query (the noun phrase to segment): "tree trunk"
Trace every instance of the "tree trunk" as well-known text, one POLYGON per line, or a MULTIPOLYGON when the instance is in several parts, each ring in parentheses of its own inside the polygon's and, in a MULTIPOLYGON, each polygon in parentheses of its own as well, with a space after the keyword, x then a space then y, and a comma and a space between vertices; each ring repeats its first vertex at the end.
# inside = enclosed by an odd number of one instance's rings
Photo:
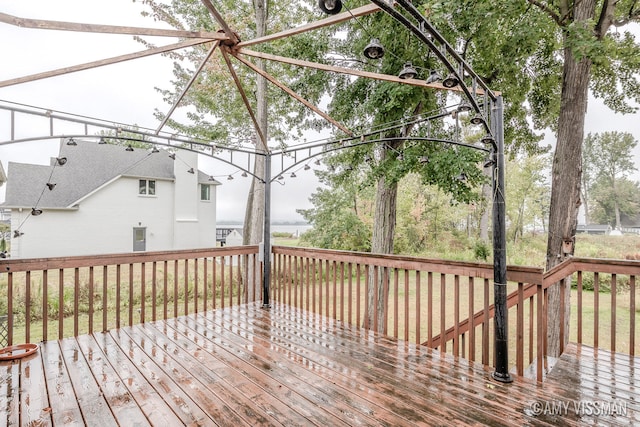
MULTIPOLYGON (((255 177, 251 184, 248 196, 243 231, 243 244, 248 245, 259 244, 263 239, 264 230, 265 200, 264 184, 255 177)), ((267 139, 267 81, 261 76, 256 74, 257 81, 256 94, 257 102, 256 117, 262 133, 267 139)), ((256 37, 260 37, 266 34, 267 20, 268 13, 266 0, 254 0, 254 6, 256 22, 256 37)), ((253 277, 253 268, 242 269, 246 271, 245 290, 248 301, 254 301, 260 297, 259 277, 253 277)), ((265 164, 265 157, 257 154, 253 172, 257 177, 264 178, 265 164)), ((264 148, 258 136, 255 136, 256 152, 264 152, 264 148)), ((256 64, 261 69, 265 69, 265 64, 263 60, 257 60, 256 64)))
MULTIPOLYGON (((389 183, 384 176, 378 180, 377 187, 371 252, 387 254, 393 253, 395 228, 396 222, 397 182, 389 183)), ((375 275, 372 267, 368 275, 369 290, 367 296, 368 300, 367 311, 365 315, 364 326, 382 333, 386 333, 386 315, 385 308, 388 297, 388 280, 384 280, 381 270, 375 275)))
MULTIPOLYGON (((558 124, 558 138, 552 166, 552 185, 549 218, 549 227, 547 251, 547 270, 560 263, 567 257, 574 254, 575 234, 580 203, 580 191, 582 167, 582 148, 589 81, 592 62, 587 58, 576 60, 570 48, 566 47, 564 51, 563 75, 560 112, 558 124)), ((549 288, 548 323, 547 337, 548 341, 548 356, 558 357, 568 342, 570 313, 570 284, 557 283, 549 288), (561 299, 561 292, 565 292, 564 307, 560 307, 561 299), (561 323, 564 324, 564 335, 561 342, 561 323)), ((594 0, 586 0, 576 4, 574 14, 575 22, 583 22, 594 17, 595 9, 594 0)), ((567 39, 564 46, 568 46, 567 39)))

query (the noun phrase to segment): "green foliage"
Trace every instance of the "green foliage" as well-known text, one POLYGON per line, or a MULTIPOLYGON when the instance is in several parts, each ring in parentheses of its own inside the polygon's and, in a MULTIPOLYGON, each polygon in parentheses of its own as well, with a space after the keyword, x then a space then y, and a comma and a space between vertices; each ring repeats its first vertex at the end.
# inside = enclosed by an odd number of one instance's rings
POLYGON ((640 189, 639 184, 628 179, 626 176, 637 169, 632 159, 632 152, 638 145, 632 134, 613 131, 596 134, 588 134, 585 140, 585 151, 583 155, 584 184, 583 197, 588 197, 589 216, 592 221, 620 226, 620 215, 636 216, 640 211, 640 189))
POLYGON ((478 260, 484 261, 486 262, 491 254, 491 249, 487 243, 487 242, 481 240, 477 240, 474 245, 473 249, 474 253, 474 258, 478 260))

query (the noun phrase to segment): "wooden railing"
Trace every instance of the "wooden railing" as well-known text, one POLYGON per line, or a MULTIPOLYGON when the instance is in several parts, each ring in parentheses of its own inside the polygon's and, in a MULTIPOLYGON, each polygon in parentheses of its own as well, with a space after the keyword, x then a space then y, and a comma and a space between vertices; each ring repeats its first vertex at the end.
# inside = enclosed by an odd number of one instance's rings
MULTIPOLYGON (((489 264, 448 261, 410 257, 301 248, 273 247, 274 267, 271 285, 272 298, 283 303, 345 322, 350 325, 360 326, 398 338, 435 348, 441 351, 490 365, 493 359, 493 266, 489 264), (389 297, 384 302, 384 328, 379 331, 375 320, 369 324, 365 319, 369 304, 367 294, 377 279, 386 288, 389 297)), ((542 269, 525 267, 508 267, 507 277, 511 293, 508 299, 511 348, 515 349, 516 373, 523 375, 525 366, 535 361, 538 328, 535 320, 536 306, 535 295, 542 278, 542 269)))
POLYGON ((546 371, 547 341, 547 307, 549 287, 560 286, 560 307, 564 306, 565 289, 570 283, 573 289, 571 295, 577 299, 572 305, 569 331, 565 330, 564 310, 561 311, 559 338, 561 353, 568 333, 570 341, 587 344, 596 348, 601 348, 634 356, 640 352, 640 344, 636 339, 636 302, 639 297, 636 279, 640 272, 640 261, 584 258, 569 258, 544 274, 542 283, 538 285, 536 299, 540 302, 536 315, 542 331, 538 336, 538 353, 536 359, 536 378, 541 382, 546 371), (600 339, 604 334, 609 340, 600 339))
MULTIPOLYGON (((0 322, 7 334, 0 346, 61 338, 239 304, 262 297, 261 270, 257 245, 211 249, 38 259, 0 259, 0 322)), ((272 300, 360 327, 488 365, 493 365, 493 268, 492 264, 461 262, 376 254, 274 246, 272 252, 273 259, 270 289, 272 300), (371 322, 367 322, 368 294, 374 283, 382 283, 388 296, 383 302, 383 327, 379 331, 376 310, 371 322)), ((570 331, 560 327, 560 343, 569 334, 570 340, 633 355, 640 353, 639 343, 636 339, 636 278, 640 272, 640 261, 571 258, 545 273, 539 268, 509 266, 507 271, 509 344, 515 374, 523 376, 528 366, 535 362, 535 377, 542 382, 547 353, 547 313, 549 288, 557 282, 560 287, 572 281, 575 285, 570 331)), ((379 305, 375 296, 372 304, 379 305)))
POLYGON ((6 340, 1 346, 67 337, 172 317, 246 302, 251 294, 261 299, 261 273, 257 246, 208 249, 40 259, 0 259, 0 316, 5 315, 6 340))

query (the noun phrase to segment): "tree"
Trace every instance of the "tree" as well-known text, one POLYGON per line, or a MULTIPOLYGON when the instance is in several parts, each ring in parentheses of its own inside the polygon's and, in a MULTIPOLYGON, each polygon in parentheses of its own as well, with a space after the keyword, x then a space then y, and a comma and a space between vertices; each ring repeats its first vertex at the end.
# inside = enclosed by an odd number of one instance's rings
POLYGON ((640 212, 640 184, 624 177, 616 179, 615 189, 612 189, 609 179, 603 176, 593 184, 592 199, 593 201, 591 215, 595 222, 606 224, 614 224, 616 229, 621 229, 621 216, 625 216, 629 218, 635 218, 640 212))
POLYGON ((607 213, 613 214, 612 221, 617 229, 621 228, 620 217, 621 210, 628 214, 632 214, 634 208, 633 204, 634 194, 628 192, 633 190, 632 183, 625 179, 630 172, 637 170, 633 161, 633 150, 638 144, 632 134, 613 131, 593 135, 589 133, 585 139, 585 147, 589 148, 583 161, 588 170, 584 172, 588 177, 595 176, 593 180, 595 197, 600 208, 599 213, 595 215, 601 220, 607 217, 607 213), (612 209, 605 209, 608 205, 612 209))
MULTIPOLYGON (((254 141, 256 153, 253 169, 254 178, 248 194, 244 223, 243 244, 258 244, 263 238, 265 212, 265 193, 262 179, 265 175, 265 153, 269 135, 282 143, 300 131, 311 112, 279 90, 267 86, 266 79, 243 67, 234 66, 226 55, 213 55, 203 66, 199 77, 185 94, 181 104, 193 107, 188 113, 189 123, 180 123, 174 120, 167 121, 171 127, 185 134, 211 141, 218 147, 232 147, 240 141, 254 141), (255 93, 253 105, 257 128, 247 125, 252 122, 238 90, 228 90, 237 84, 227 68, 232 65, 245 93, 255 93)), ((266 0, 238 1, 225 0, 216 3, 230 27, 239 33, 240 38, 249 39, 265 36, 268 27, 275 31, 294 25, 304 23, 313 15, 308 7, 290 7, 286 4, 271 3, 266 0), (270 14, 270 9, 274 9, 276 13, 270 14)), ((218 24, 200 0, 174 0, 168 4, 147 0, 150 10, 149 15, 155 19, 164 21, 179 29, 205 30, 216 31, 218 24)), ((198 66, 212 46, 189 49, 183 54, 173 53, 175 82, 174 89, 159 89, 169 104, 174 102, 193 75, 190 66, 198 66)), ((310 72, 293 72, 280 65, 272 64, 279 78, 295 90, 304 87, 304 97, 316 104, 327 90, 326 83, 310 72)), ((306 53, 309 57, 324 53, 327 45, 322 34, 304 34, 279 40, 270 45, 267 49, 278 49, 282 52, 306 53)), ((255 300, 254 286, 247 286, 248 300, 255 300)), ((263 60, 257 60, 255 65, 260 70, 267 70, 263 60)), ((253 277, 247 277, 244 283, 253 283, 253 277)), ((166 119, 162 113, 156 112, 158 119, 166 119)))
POLYGON ((515 158, 506 164, 506 180, 509 184, 506 188, 506 211, 508 226, 507 235, 510 235, 515 244, 518 238, 523 236, 525 227, 535 226, 535 220, 541 213, 538 208, 540 201, 544 199, 547 194, 548 183, 546 177, 548 173, 545 169, 548 162, 546 156, 530 156, 532 157, 515 158))

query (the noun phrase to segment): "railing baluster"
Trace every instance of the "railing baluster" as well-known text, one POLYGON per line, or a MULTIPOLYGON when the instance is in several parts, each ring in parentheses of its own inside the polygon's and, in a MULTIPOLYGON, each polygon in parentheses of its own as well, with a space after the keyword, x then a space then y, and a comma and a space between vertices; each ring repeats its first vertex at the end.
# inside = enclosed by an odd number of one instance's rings
POLYGON ((415 270, 416 294, 416 333, 415 331, 416 337, 416 345, 420 345, 421 341, 420 339, 421 333, 420 335, 421 321, 421 289, 420 274, 420 270, 415 270))
POLYGON ((373 331, 378 333, 378 308, 379 306, 378 295, 379 267, 374 265, 373 268, 373 285, 372 283, 373 291, 373 331))
POLYGON ((394 272, 394 284, 393 305, 394 317, 393 322, 394 326, 393 331, 393 337, 398 339, 399 329, 399 324, 398 326, 399 319, 399 315, 398 311, 399 307, 399 269, 395 267, 394 272))
POLYGON ((636 313, 636 276, 631 274, 630 279, 630 355, 635 357, 635 333, 636 321, 635 317, 636 313))
MULTIPOLYGON (((410 330, 409 319, 410 308, 409 297, 410 290, 409 289, 409 281, 410 283, 409 274, 409 270, 405 268, 404 273, 404 340, 409 343, 409 334, 410 330)), ((432 316, 428 316, 428 322, 430 322, 432 316)))
POLYGON ((167 320, 168 316, 168 261, 164 259, 163 266, 163 319, 167 320))
MULTIPOLYGON (((116 316, 116 328, 120 329, 121 325, 121 264, 116 264, 116 300, 115 304, 116 316)), ((62 272, 61 270, 60 280, 62 283, 62 272)))
POLYGON ((14 326, 13 299, 14 298, 13 291, 13 272, 9 271, 8 273, 7 294, 7 313, 8 317, 7 321, 8 333, 7 346, 13 346, 14 326))
POLYGON ((189 260, 185 258, 184 263, 184 270, 183 274, 184 278, 184 310, 183 314, 186 315, 189 313, 188 305, 189 303, 189 260))
POLYGON ((356 321, 358 326, 362 324, 361 309, 361 266, 358 262, 356 265, 356 321))
POLYGON ((198 272, 199 264, 199 259, 196 257, 194 260, 194 275, 193 296, 193 312, 197 314, 198 312, 198 288, 199 270, 198 272))
POLYGON ((446 293, 446 275, 442 273, 440 275, 440 332, 440 352, 445 354, 446 350, 446 293))
POLYGON ((152 321, 156 322, 157 318, 157 262, 153 260, 152 265, 152 321))
MULTIPOLYGON (((78 321, 79 315, 79 288, 80 284, 79 277, 79 268, 75 268, 74 271, 74 337, 79 336, 79 325, 78 321)), ((29 339, 27 335, 27 342, 29 342, 29 339)))
POLYGON ((583 317, 582 311, 583 303, 583 272, 578 270, 577 275, 577 342, 582 344, 583 317))
MULTIPOLYGON (((543 289, 542 284, 537 284, 537 301, 536 305, 537 317, 537 351, 536 374, 536 378, 538 382, 542 382, 543 378, 543 360, 545 355, 543 334, 544 332, 543 323, 544 319, 543 300, 543 289)), ((487 364, 483 362, 483 364, 487 364)))
POLYGON ((174 312, 173 317, 178 317, 178 304, 179 288, 178 290, 179 284, 179 261, 174 259, 173 265, 174 269, 173 298, 173 306, 174 312))
POLYGON ((594 275, 594 335, 594 347, 597 348, 599 347, 599 273, 595 272, 594 275))
POLYGON ((145 317, 146 295, 146 265, 143 261, 140 268, 141 269, 140 290, 140 323, 145 323, 145 317))
POLYGON ((42 296, 42 340, 47 342, 48 338, 48 270, 44 269, 42 273, 43 277, 43 282, 42 287, 43 285, 42 296))
POLYGON ((532 295, 529 299, 529 354, 528 363, 531 364, 534 360, 533 352, 534 350, 534 296, 532 295))
MULTIPOLYGON (((27 271, 25 278, 25 336, 26 342, 30 342, 30 337, 31 315, 31 271, 27 271)), ((77 308, 75 312, 77 313, 77 308)), ((77 314, 76 318, 77 320, 77 314)))
POLYGON ((370 330, 368 315, 369 287, 369 264, 364 264, 364 275, 365 281, 364 285, 365 291, 364 302, 363 325, 365 329, 370 330))
POLYGON ((345 279, 344 262, 341 261, 340 264, 340 321, 344 321, 344 285, 345 279))
MULTIPOLYGON (((64 284, 64 269, 60 268, 58 271, 58 305, 58 339, 62 339, 64 336, 64 313, 65 309, 64 304, 65 304, 64 295, 65 291, 64 284)), ((8 312, 11 313, 11 310, 8 312)))
POLYGON ((455 274, 454 277, 454 326, 453 349, 453 353, 455 357, 458 357, 460 353, 459 350, 459 338, 460 306, 460 284, 459 275, 455 274))
POLYGON ((468 357, 470 361, 475 361, 475 325, 474 321, 475 309, 474 283, 475 285, 474 277, 470 276, 468 278, 468 316, 469 328, 468 326, 469 334, 469 348, 468 357))
POLYGON ((309 311, 310 307, 310 267, 309 258, 305 258, 305 266, 304 266, 306 271, 305 278, 305 283, 306 291, 305 298, 306 296, 305 305, 306 311, 309 311))
MULTIPOLYGON (((205 256, 203 259, 203 310, 206 312, 208 309, 208 257, 205 256)), ((246 260, 245 258, 245 267, 247 267, 246 260)))
POLYGON ((522 376, 524 372, 524 308, 524 284, 520 281, 518 284, 517 321, 516 329, 516 367, 518 376, 522 376))
POLYGON ((484 279, 483 309, 482 337, 482 365, 489 365, 489 299, 489 279, 484 279))
POLYGON ((326 290, 325 299, 325 311, 324 315, 328 318, 330 317, 330 281, 330 265, 331 265, 329 260, 325 260, 325 287, 326 285, 325 292, 326 290))
POLYGON ((93 301, 94 289, 94 268, 92 265, 89 269, 88 297, 88 333, 93 333, 94 327, 93 328, 94 314, 94 305, 93 301))
POLYGON ((337 264, 335 260, 332 262, 333 282, 333 302, 332 300, 333 318, 337 320, 337 298, 338 300, 337 291, 337 264))
POLYGON ((108 266, 104 265, 103 267, 102 292, 102 304, 103 324, 102 331, 104 332, 108 330, 108 266))
MULTIPOLYGON (((431 348, 433 347, 433 282, 433 272, 428 270, 427 275, 427 311, 429 314, 427 318, 427 346, 431 348)), ((409 314, 407 309, 407 313, 405 315, 406 321, 408 324, 408 316, 409 314)), ((405 291, 408 299, 408 289, 409 288, 405 287, 405 291)))
POLYGON ((134 277, 133 270, 134 266, 131 262, 129 265, 129 284, 128 282, 129 290, 129 305, 128 303, 129 311, 129 317, 128 322, 129 320, 129 326, 133 326, 133 316, 134 300, 133 277, 134 277))
POLYGON ((617 317, 616 313, 617 287, 617 276, 615 273, 611 275, 611 289, 610 293, 611 297, 611 346, 610 350, 616 352, 616 325, 617 317))

